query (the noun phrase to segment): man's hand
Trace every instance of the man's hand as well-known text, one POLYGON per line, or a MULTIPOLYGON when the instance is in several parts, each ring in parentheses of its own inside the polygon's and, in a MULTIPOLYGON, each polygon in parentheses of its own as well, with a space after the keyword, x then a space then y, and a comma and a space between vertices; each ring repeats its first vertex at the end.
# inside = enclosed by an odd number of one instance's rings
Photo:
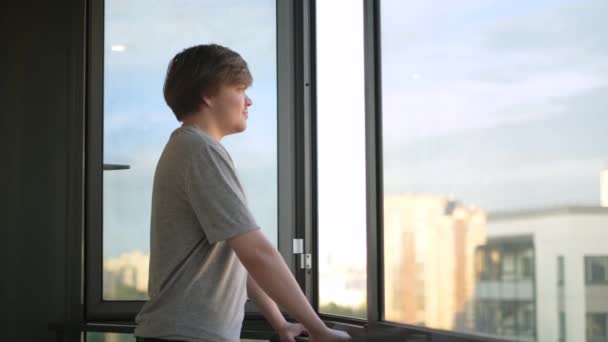
MULTIPOLYGON (((279 252, 264 236, 258 229, 237 236, 226 241, 249 273, 248 288, 248 293, 277 333, 285 325, 285 320, 278 308, 277 304, 286 310, 291 316, 305 327, 313 342, 334 342, 349 341, 350 337, 347 333, 330 329, 322 321, 312 307, 279 252)), ((292 339, 287 341, 294 341, 295 337, 288 333, 284 337, 292 339)), ((296 333, 296 328, 291 334, 296 333)))
POLYGON ((336 342, 351 341, 351 338, 349 334, 343 331, 328 328, 321 334, 317 336, 310 336, 310 342, 336 342))
POLYGON ((280 338, 282 342, 295 342, 295 337, 302 335, 308 335, 307 331, 303 325, 299 323, 291 323, 287 322, 287 323, 276 331, 280 338))

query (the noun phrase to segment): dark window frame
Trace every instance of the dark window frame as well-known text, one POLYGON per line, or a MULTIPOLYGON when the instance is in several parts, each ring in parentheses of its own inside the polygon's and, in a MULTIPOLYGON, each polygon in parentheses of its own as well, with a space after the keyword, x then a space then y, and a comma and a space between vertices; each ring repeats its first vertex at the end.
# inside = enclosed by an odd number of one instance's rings
MULTIPOLYGON (((84 247, 85 267, 83 288, 84 292, 84 322, 131 322, 145 301, 138 300, 112 301, 103 300, 103 199, 103 172, 118 170, 104 165, 103 154, 103 131, 104 37, 104 0, 88 0, 86 14, 87 21, 86 54, 87 66, 85 74, 86 83, 85 172, 85 200, 84 247)), ((294 42, 294 35, 299 31, 296 12, 297 1, 291 0, 276 1, 277 91, 277 143, 278 221, 278 248, 291 270, 297 275, 296 259, 293 253, 293 238, 297 237, 299 199, 302 195, 301 189, 296 189, 302 175, 297 173, 295 152, 299 137, 297 120, 302 100, 296 83, 295 62, 302 50, 294 42)), ((251 302, 247 302, 246 319, 254 325, 264 321, 251 302)), ((302 276, 297 276, 298 280, 302 282, 302 276)))
MULTIPOLYGON (((412 324, 395 323, 386 321, 384 315, 384 266, 383 262, 384 254, 383 234, 384 224, 383 152, 382 113, 382 58, 381 9, 381 0, 363 0, 364 12, 364 52, 366 144, 367 236, 367 320, 366 327, 373 330, 386 330, 397 327, 404 335, 421 334, 433 340, 468 341, 505 341, 495 336, 485 336, 481 334, 474 334, 430 328, 412 324)), ((340 318, 346 321, 355 323, 359 320, 340 318)), ((334 317, 321 316, 330 319, 334 317)))

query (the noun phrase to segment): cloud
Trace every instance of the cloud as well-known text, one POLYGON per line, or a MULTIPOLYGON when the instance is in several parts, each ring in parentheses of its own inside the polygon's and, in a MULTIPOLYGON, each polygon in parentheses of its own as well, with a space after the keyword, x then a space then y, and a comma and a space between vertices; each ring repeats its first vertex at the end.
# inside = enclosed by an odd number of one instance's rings
POLYGON ((384 173, 385 193, 422 192, 441 194, 451 193, 459 199, 492 210, 544 207, 552 205, 576 204, 597 205, 599 192, 598 175, 608 160, 608 136, 606 132, 608 117, 605 113, 608 99, 605 95, 608 90, 607 86, 568 97, 557 98, 552 101, 554 106, 561 109, 561 114, 534 120, 506 123, 495 127, 470 129, 438 136, 432 136, 415 139, 407 143, 384 144, 384 173))
POLYGON ((556 72, 534 75, 521 82, 513 83, 498 83, 474 80, 440 80, 398 91, 394 89, 386 89, 383 100, 384 137, 389 145, 426 136, 435 136, 473 128, 492 127, 511 122, 531 121, 562 114, 563 108, 555 102, 555 98, 576 96, 601 85, 603 81, 592 75, 581 74, 574 72, 556 72))
POLYGON ((495 52, 524 51, 528 53, 539 53, 551 58, 562 58, 574 53, 583 58, 591 56, 598 57, 598 53, 602 56, 608 53, 608 47, 606 43, 608 36, 608 23, 605 19, 605 14, 608 10, 608 2, 601 0, 587 0, 562 3, 557 2, 551 6, 519 16, 505 18, 490 26, 484 38, 483 46, 495 52))
POLYGON ((435 1, 412 4, 408 2, 386 3, 383 13, 383 107, 385 144, 391 145, 426 136, 438 136, 456 131, 496 126, 512 122, 531 121, 562 114, 563 108, 556 99, 576 96, 608 84, 608 49, 608 22, 602 17, 608 7, 605 1, 591 0, 567 4, 562 2, 522 3, 509 9, 495 1, 475 1, 457 2, 435 1), (424 75, 416 79, 412 79, 411 74, 424 75))

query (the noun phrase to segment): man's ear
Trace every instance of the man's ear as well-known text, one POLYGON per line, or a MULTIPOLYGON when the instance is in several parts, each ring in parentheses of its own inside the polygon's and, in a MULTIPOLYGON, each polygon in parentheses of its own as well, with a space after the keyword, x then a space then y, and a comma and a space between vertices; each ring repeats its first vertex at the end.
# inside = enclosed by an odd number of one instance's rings
POLYGON ((205 95, 201 94, 201 96, 202 104, 208 107, 212 108, 213 106, 213 96, 205 95))

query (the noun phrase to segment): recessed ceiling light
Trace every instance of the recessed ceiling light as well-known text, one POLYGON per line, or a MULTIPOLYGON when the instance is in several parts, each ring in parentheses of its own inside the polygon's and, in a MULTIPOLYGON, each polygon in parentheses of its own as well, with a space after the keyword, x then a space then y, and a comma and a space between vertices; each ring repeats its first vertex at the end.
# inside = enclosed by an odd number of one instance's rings
POLYGON ((111 51, 118 52, 124 52, 126 50, 126 46, 121 44, 116 44, 111 46, 111 51))

